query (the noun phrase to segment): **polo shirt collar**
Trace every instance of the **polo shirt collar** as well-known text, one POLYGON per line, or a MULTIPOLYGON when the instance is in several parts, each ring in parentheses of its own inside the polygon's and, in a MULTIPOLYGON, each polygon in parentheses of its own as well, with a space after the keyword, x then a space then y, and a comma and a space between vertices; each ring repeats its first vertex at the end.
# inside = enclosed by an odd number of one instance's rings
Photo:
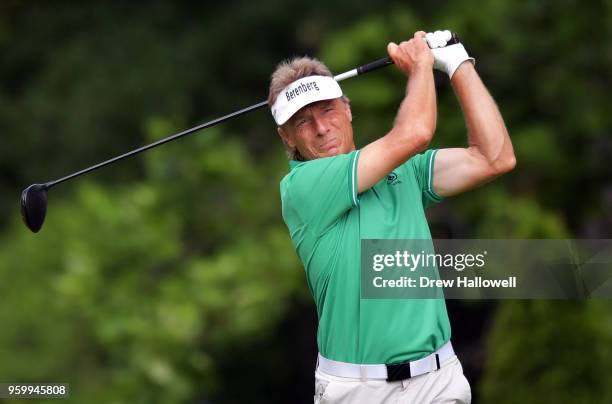
POLYGON ((305 162, 303 161, 291 160, 290 159, 289 164, 290 169, 292 169, 298 166, 300 164, 305 162))

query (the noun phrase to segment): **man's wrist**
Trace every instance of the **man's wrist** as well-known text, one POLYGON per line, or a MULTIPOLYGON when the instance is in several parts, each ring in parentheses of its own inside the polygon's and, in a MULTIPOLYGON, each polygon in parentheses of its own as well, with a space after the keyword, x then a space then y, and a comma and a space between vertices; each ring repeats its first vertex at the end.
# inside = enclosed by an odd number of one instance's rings
POLYGON ((430 62, 416 62, 414 64, 410 74, 410 76, 413 76, 417 74, 425 74, 429 72, 432 72, 433 68, 433 64, 430 62))
POLYGON ((457 82, 463 80, 467 76, 471 74, 476 73, 475 66, 472 59, 467 59, 460 64, 456 69, 453 74, 451 78, 451 83, 454 84, 457 82))

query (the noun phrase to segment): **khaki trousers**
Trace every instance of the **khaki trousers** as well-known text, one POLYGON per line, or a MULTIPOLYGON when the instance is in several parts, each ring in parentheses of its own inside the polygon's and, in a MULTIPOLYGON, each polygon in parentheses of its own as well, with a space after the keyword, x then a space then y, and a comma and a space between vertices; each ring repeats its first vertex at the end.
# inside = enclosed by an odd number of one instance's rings
POLYGON ((389 382, 378 379, 365 379, 340 377, 327 374, 317 369, 315 373, 315 391, 314 404, 362 404, 391 403, 395 404, 412 403, 434 403, 438 404, 447 403, 471 403, 471 391, 469 383, 463 374, 463 369, 456 355, 441 364, 439 370, 400 381, 389 382))

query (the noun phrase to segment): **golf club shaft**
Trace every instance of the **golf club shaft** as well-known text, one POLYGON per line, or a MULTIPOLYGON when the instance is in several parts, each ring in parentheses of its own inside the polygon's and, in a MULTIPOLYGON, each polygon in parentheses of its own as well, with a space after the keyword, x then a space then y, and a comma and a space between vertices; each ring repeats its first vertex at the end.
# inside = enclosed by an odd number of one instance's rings
MULTIPOLYGON (((45 183, 45 187, 50 188, 61 183, 124 159, 193 133, 250 112, 267 106, 267 101, 262 101, 255 104, 191 128, 128 152, 97 164, 66 176, 57 180, 45 183)), ((338 81, 366 73, 393 63, 388 57, 363 65, 333 77, 338 81)))
POLYGON ((59 179, 45 184, 48 188, 95 170, 124 159, 169 142, 198 131, 218 124, 230 119, 247 113, 261 108, 267 105, 267 101, 263 101, 258 103, 207 122, 167 137, 150 144, 144 146, 102 162, 59 179))
MULTIPOLYGON (((267 105, 267 101, 261 101, 261 102, 231 113, 221 117, 159 140, 155 142, 141 147, 97 164, 66 176, 57 180, 44 183, 45 187, 50 188, 56 185, 82 175, 153 148, 201 130, 215 125, 255 110, 262 108, 267 105)), ((393 61, 387 56, 345 72, 334 76, 335 81, 340 81, 366 73, 393 64, 393 61)), ((447 45, 458 43, 459 39, 455 33, 452 33, 452 38, 448 41, 447 45)))
POLYGON ((334 77, 335 81, 340 81, 366 73, 389 65, 394 63, 388 56, 377 60, 348 71, 335 76, 334 77))

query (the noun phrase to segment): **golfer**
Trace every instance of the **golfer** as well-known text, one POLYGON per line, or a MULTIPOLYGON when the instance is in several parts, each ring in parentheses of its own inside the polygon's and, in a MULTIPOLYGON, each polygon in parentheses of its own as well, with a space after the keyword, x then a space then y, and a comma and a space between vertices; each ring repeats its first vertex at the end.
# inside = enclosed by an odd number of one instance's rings
POLYGON ((514 168, 515 158, 511 142, 498 108, 476 72, 474 62, 461 43, 445 46, 451 32, 437 31, 433 33, 416 32, 413 38, 400 44, 388 43, 387 51, 394 63, 408 78, 406 92, 390 131, 358 151, 353 140, 352 115, 348 100, 326 66, 312 58, 297 58, 280 64, 272 75, 268 101, 281 138, 290 157, 290 172, 281 180, 282 213, 294 246, 305 268, 309 287, 316 303, 319 322, 317 338, 319 354, 315 376, 315 403, 464 403, 472 401, 470 387, 452 347, 450 326, 444 299, 360 299, 360 239, 432 239, 423 209, 448 197, 479 186, 514 168), (437 111, 433 67, 448 74, 465 117, 468 141, 468 148, 427 149, 435 131, 437 111))

